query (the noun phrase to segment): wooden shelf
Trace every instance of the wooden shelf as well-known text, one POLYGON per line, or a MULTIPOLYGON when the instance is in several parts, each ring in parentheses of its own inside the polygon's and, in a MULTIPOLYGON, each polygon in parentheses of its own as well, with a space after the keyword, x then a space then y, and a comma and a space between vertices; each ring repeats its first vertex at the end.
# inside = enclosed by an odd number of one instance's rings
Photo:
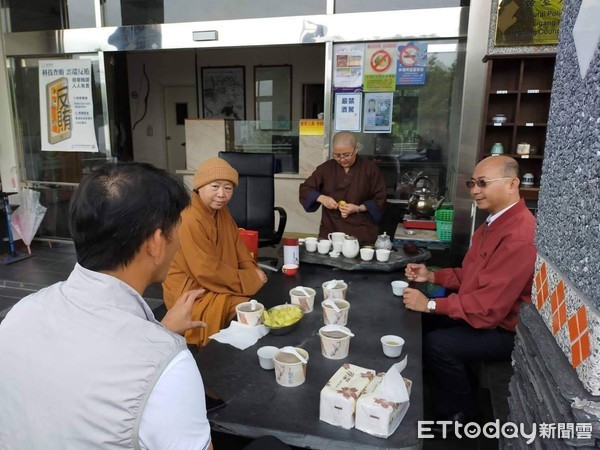
MULTIPOLYGON (((521 173, 532 173, 537 183, 540 180, 546 142, 546 134, 550 103, 555 61, 555 55, 531 54, 527 55, 488 55, 483 59, 487 66, 487 78, 483 122, 480 133, 479 146, 479 160, 491 155, 490 150, 495 143, 501 143, 505 151, 504 155, 511 157, 518 161, 521 173), (535 154, 527 155, 516 154, 517 146, 522 143, 528 144, 536 149, 535 154), (500 124, 494 123, 491 118, 498 114, 504 114, 507 118, 507 122, 500 124)), ((531 200, 538 200, 539 186, 520 187, 521 197, 531 200)))

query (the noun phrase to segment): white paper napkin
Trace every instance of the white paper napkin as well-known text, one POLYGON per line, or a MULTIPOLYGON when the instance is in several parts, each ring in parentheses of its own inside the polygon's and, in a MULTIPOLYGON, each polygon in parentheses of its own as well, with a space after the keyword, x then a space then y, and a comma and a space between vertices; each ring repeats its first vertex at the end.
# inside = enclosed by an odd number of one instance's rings
POLYGON ((234 320, 230 324, 228 328, 220 330, 219 332, 208 337, 224 344, 229 344, 241 350, 243 350, 253 345, 261 338, 269 332, 268 328, 261 324, 253 327, 248 325, 242 324, 234 320))
POLYGON ((391 367, 384 376, 382 382, 377 388, 378 395, 388 401, 400 403, 408 401, 409 397, 407 389, 401 373, 407 364, 407 355, 403 360, 391 367))

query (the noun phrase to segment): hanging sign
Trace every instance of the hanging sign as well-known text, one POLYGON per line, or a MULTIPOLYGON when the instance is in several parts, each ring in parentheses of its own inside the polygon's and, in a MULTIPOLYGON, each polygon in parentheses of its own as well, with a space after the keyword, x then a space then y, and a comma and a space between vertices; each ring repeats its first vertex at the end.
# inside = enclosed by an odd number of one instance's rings
POLYGON ((94 125, 93 104, 91 88, 92 83, 91 66, 91 61, 87 59, 75 60, 40 60, 39 65, 39 77, 41 136, 41 150, 46 151, 61 151, 98 152, 94 125))
POLYGON ((396 80, 396 42, 385 42, 383 43, 371 43, 366 45, 364 68, 364 92, 391 92, 395 90, 396 80))
POLYGON ((428 43, 422 42, 409 42, 407 43, 398 43, 397 48, 397 66, 396 85, 424 85, 426 77, 428 43))
POLYGON ((334 65, 334 77, 333 82, 334 88, 361 88, 363 81, 363 64, 365 49, 365 44, 344 44, 335 46, 334 65))
POLYGON ((299 135, 304 136, 324 136, 324 120, 316 119, 301 119, 299 122, 299 135))

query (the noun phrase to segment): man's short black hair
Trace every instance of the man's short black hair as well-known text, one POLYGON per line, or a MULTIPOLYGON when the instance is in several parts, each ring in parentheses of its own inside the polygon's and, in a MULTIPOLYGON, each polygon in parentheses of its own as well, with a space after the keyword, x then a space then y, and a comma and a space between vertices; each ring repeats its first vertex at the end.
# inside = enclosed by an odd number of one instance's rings
POLYGON ((78 263, 85 268, 95 271, 113 270, 124 267, 132 261, 143 243, 148 238, 159 228, 165 236, 170 237, 175 225, 179 222, 181 213, 190 202, 190 197, 182 182, 165 171, 146 163, 107 164, 84 177, 71 200, 69 215, 69 228, 76 250, 78 263))

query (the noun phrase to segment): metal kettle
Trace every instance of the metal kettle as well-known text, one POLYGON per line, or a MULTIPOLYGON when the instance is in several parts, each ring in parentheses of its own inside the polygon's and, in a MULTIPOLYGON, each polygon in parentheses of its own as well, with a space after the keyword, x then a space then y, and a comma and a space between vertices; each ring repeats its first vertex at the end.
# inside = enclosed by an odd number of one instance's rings
POLYGON ((408 202, 408 209, 411 214, 417 218, 426 219, 431 219, 435 212, 441 205, 445 197, 443 196, 438 198, 438 190, 434 182, 425 176, 421 176, 414 181, 412 194, 408 202))

